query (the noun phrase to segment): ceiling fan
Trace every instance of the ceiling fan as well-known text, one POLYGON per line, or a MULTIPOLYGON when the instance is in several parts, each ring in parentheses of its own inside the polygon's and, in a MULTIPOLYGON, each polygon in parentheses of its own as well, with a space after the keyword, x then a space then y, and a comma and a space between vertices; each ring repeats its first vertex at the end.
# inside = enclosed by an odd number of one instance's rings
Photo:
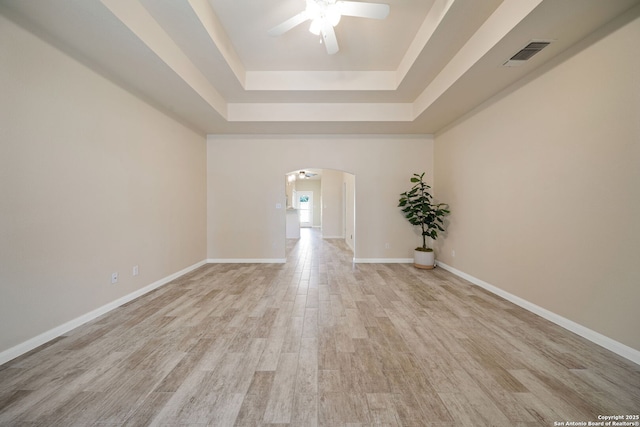
POLYGON ((311 178, 318 175, 315 173, 313 173, 305 171, 300 171, 298 175, 298 178, 301 179, 306 179, 311 178))
POLYGON ((269 30, 268 34, 272 36, 277 36, 281 35, 306 21, 311 21, 309 31, 316 35, 322 34, 322 40, 324 43, 328 54, 333 54, 337 53, 339 49, 334 27, 339 23, 341 16, 348 16, 378 19, 383 19, 387 17, 389 13, 389 5, 385 4, 354 1, 328 0, 306 0, 306 9, 301 12, 269 30))

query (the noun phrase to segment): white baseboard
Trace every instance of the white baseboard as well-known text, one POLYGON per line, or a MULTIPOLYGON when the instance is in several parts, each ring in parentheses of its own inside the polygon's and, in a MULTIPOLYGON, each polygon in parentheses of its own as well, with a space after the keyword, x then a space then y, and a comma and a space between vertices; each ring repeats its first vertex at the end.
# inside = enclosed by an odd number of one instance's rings
POLYGON ((342 236, 322 236, 323 239, 343 239, 346 237, 342 236))
POLYGON ((353 262, 356 263, 407 263, 414 264, 414 259, 412 258, 354 258, 353 262))
POLYGON ((272 259, 250 259, 242 258, 240 259, 206 259, 206 263, 214 264, 218 263, 235 264, 262 263, 286 263, 286 258, 272 259))
POLYGON ((202 261, 170 275, 109 303, 52 329, 0 353, 0 365, 18 357, 62 335, 67 332, 141 296, 166 284, 206 264, 206 261, 202 261))
POLYGON ((558 325, 590 341, 615 353, 635 363, 640 365, 640 351, 630 347, 568 319, 512 294, 441 262, 436 261, 437 266, 442 268, 513 303, 558 325))

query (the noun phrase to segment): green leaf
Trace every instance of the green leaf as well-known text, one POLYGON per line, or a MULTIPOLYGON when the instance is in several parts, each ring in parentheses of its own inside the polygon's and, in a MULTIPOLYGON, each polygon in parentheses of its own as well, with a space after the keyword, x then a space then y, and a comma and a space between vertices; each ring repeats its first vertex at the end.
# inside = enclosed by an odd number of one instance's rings
POLYGON ((429 237, 436 239, 438 235, 438 231, 444 231, 444 226, 443 217, 449 213, 448 205, 444 203, 433 204, 433 198, 430 192, 431 187, 424 180, 425 172, 418 174, 414 173, 410 180, 414 185, 406 191, 400 194, 398 205, 403 214, 410 224, 420 227, 423 238, 429 237))

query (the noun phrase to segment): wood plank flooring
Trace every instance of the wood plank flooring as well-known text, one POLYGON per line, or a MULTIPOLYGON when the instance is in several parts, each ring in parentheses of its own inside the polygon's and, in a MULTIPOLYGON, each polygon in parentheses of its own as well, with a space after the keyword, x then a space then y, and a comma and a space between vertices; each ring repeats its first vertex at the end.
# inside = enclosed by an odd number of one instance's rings
POLYGON ((598 415, 640 414, 640 367, 442 270, 427 271, 400 264, 351 264, 352 255, 340 240, 322 240, 314 230, 304 230, 302 240, 289 242, 287 264, 209 264, 0 367, 0 426, 408 426, 554 426, 556 422, 598 421, 598 415))

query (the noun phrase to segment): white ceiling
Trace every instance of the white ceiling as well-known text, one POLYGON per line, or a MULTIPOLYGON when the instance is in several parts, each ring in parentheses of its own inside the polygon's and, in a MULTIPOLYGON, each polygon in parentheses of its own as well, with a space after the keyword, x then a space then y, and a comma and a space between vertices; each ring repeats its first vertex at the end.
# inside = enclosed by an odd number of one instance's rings
POLYGON ((368 0, 390 4, 390 15, 383 21, 344 16, 336 29, 340 52, 329 56, 317 37, 308 32, 307 22, 278 37, 269 37, 266 31, 305 9, 303 0, 0 0, 0 12, 139 96, 202 133, 269 133, 273 134, 338 133, 426 134, 435 132, 542 65, 636 4, 638 0, 368 0), (502 67, 503 63, 531 40, 553 40, 552 44, 521 67, 502 67))

